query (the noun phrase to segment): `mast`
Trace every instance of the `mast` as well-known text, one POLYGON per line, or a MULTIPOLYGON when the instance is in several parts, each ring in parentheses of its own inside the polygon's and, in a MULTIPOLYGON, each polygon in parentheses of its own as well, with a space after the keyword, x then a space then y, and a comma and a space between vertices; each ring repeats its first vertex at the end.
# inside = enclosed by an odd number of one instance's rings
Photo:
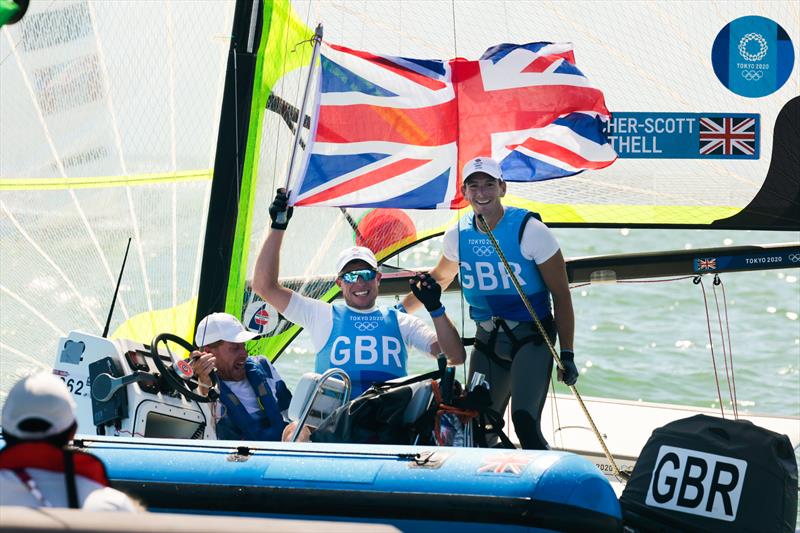
POLYGON ((212 312, 225 310, 225 306, 238 217, 250 117, 258 50, 262 29, 264 7, 262 0, 237 0, 234 14, 216 152, 202 262, 195 324, 203 317, 212 312))

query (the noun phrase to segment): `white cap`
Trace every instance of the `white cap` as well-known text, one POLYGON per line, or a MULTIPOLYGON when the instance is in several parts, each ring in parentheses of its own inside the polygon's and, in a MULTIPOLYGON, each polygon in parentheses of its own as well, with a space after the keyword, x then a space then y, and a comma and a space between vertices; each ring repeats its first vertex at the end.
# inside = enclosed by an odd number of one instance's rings
POLYGON ((369 248, 356 246, 354 247, 346 248, 338 256, 336 264, 337 272, 341 272, 347 264, 352 261, 359 260, 363 261, 370 265, 373 268, 377 268, 378 264, 373 252, 369 248))
POLYGON ((235 343, 241 343, 255 338, 259 334, 247 330, 237 318, 227 313, 216 312, 207 316, 198 324, 195 337, 195 344, 199 347, 207 346, 215 342, 222 340, 235 343))
POLYGON ((2 424, 3 432, 16 438, 32 440, 44 439, 61 433, 68 429, 75 421, 75 402, 63 381, 54 375, 45 373, 38 373, 18 381, 10 390, 2 411, 2 424), (24 421, 38 419, 48 423, 49 427, 41 431, 25 430, 19 427, 24 421))
POLYGON ((473 173, 484 173, 498 180, 503 180, 501 168, 497 161, 491 158, 485 157, 477 157, 467 162, 463 169, 462 176, 464 183, 473 173))

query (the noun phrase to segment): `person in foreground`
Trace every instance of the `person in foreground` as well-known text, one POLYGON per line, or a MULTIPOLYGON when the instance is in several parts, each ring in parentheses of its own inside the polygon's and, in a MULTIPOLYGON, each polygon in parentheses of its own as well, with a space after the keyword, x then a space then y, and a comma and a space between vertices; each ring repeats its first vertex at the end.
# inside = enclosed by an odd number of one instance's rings
POLYGON ((291 401, 291 393, 275 368, 266 357, 249 356, 244 343, 256 337, 257 333, 246 330, 239 320, 227 313, 212 313, 199 322, 194 343, 200 348, 191 353, 192 366, 200 381, 199 394, 206 394, 210 385, 210 372, 215 369, 219 380, 220 397, 215 406, 216 432, 219 439, 232 440, 279 441, 287 422, 285 417, 291 401))
POLYGON ((2 411, 2 426, 5 448, 0 451, 0 506, 11 505, 33 507, 67 507, 95 511, 138 511, 142 508, 125 494, 110 487, 103 462, 91 454, 67 448, 77 429, 74 400, 62 380, 51 374, 39 373, 22 379, 13 386, 9 393, 2 411))
MULTIPOLYGON (((464 180, 461 191, 474 210, 445 232, 442 257, 429 274, 446 288, 458 273, 465 298, 470 306, 470 316, 477 324, 475 347, 470 358, 469 373, 482 372, 489 383, 493 410, 503 413, 511 396, 514 429, 524 449, 547 449, 548 445, 541 431, 540 420, 552 372, 553 358, 531 316, 517 292, 496 250, 476 219, 476 214, 483 215, 552 342, 557 332, 560 345, 560 357, 567 371, 559 373, 559 379, 572 386, 576 381, 578 374, 573 355, 574 315, 563 255, 552 232, 529 211, 502 205, 501 199, 507 191, 499 164, 491 158, 478 157, 468 162, 463 171, 464 180), (551 315, 551 294, 554 309, 551 315)), ((403 299, 402 305, 411 312, 420 305, 413 293, 403 299)))
POLYGON ((287 207, 287 194, 280 188, 269 211, 273 224, 258 256, 253 281, 253 289, 289 320, 308 329, 317 354, 316 372, 321 373, 333 367, 344 369, 351 379, 353 396, 360 395, 374 383, 406 376, 407 351, 410 346, 435 357, 443 351, 452 365, 464 363, 465 353, 459 334, 447 316, 440 301, 441 289, 437 283, 425 275, 412 279, 411 288, 424 304, 433 320, 435 333, 428 328, 421 319, 399 312, 395 309, 376 306, 381 273, 377 271, 378 264, 372 251, 363 247, 351 247, 342 251, 336 262, 337 277, 335 282, 341 289, 345 303, 330 304, 306 297, 282 286, 279 282, 279 257, 281 245, 292 209, 287 207))

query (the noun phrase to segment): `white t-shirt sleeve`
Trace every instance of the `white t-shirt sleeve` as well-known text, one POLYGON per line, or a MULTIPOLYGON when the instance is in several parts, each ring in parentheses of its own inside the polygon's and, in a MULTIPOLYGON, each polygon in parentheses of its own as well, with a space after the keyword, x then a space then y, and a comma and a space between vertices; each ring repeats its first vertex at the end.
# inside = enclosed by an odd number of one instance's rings
POLYGON ((333 312, 331 304, 300 295, 294 292, 283 314, 283 316, 292 322, 303 327, 309 332, 313 346, 316 351, 320 351, 325 345, 332 329, 333 323, 333 312))
POLYGON ((403 313, 398 313, 398 323, 403 341, 407 347, 412 347, 425 353, 431 355, 437 355, 431 353, 431 347, 437 340, 436 333, 426 325, 424 321, 419 318, 409 314, 403 313))
POLYGON ((551 258, 560 248, 558 243, 552 231, 544 224, 534 217, 530 217, 523 232, 522 238, 520 243, 522 255, 527 259, 532 260, 537 264, 541 264, 551 258))
POLYGON ((445 232, 442 244, 442 255, 447 259, 453 262, 459 262, 459 237, 457 225, 454 225, 449 228, 445 232))

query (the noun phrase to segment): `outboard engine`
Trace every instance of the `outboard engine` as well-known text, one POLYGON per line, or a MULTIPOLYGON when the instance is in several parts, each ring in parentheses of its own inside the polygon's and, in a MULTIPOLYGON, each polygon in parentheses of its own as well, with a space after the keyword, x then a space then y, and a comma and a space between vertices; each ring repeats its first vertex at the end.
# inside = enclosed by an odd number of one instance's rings
POLYGON ((654 431, 642 451, 620 500, 625 525, 638 531, 688 531, 721 532, 754 531, 795 532, 798 496, 798 475, 796 459, 788 437, 765 429, 743 420, 735 421, 703 415, 698 415, 670 423, 654 431))

